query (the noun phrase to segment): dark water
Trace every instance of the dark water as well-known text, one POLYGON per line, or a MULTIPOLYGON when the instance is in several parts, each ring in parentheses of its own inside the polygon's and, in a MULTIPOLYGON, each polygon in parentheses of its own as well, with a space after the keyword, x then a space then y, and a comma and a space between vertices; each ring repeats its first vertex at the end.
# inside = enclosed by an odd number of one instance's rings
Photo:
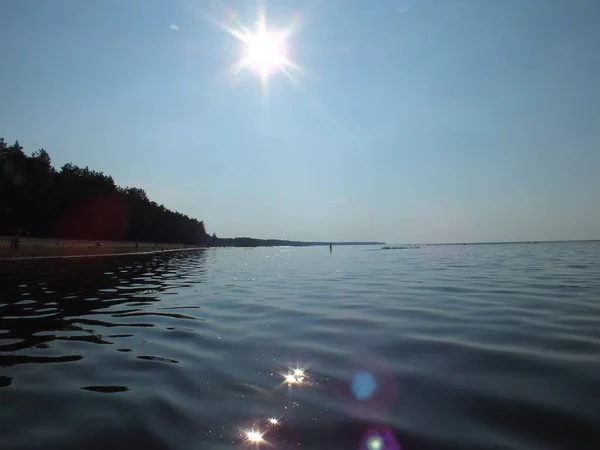
POLYGON ((529 245, 452 246, 383 251, 364 248, 313 248, 222 249, 129 257, 32 261, 0 264, 0 449, 226 449, 243 447, 242 431, 252 428, 266 432, 261 448, 359 449, 366 429, 374 425, 393 433, 404 449, 600 449, 600 243, 561 243, 529 245), (283 376, 296 367, 306 368, 300 384, 286 385, 283 376), (280 418, 277 426, 267 423, 270 417, 280 418))

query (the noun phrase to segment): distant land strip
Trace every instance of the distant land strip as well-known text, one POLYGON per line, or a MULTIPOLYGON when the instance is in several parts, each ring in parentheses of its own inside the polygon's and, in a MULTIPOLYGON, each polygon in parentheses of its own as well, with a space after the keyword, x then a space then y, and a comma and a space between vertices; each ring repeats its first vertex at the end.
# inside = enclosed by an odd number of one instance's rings
POLYGON ((260 239, 245 237, 239 237, 237 238, 216 238, 211 241, 210 246, 215 247, 254 247, 289 246, 299 247, 316 246, 347 246, 370 245, 385 245, 385 242, 365 241, 349 241, 345 242, 321 241, 310 242, 270 239, 260 239))

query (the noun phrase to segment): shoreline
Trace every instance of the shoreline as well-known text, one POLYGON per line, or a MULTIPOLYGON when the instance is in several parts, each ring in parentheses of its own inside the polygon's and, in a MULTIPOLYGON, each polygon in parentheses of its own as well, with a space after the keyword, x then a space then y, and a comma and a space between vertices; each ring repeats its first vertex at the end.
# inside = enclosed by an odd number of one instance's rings
POLYGON ((167 252, 196 250, 208 248, 206 246, 198 245, 150 243, 140 242, 136 250, 135 242, 119 241, 103 242, 99 247, 95 241, 62 240, 39 238, 21 238, 19 248, 19 255, 11 254, 9 248, 10 237, 3 235, 0 239, 0 262, 71 258, 86 258, 108 256, 127 256, 157 254, 167 252))
POLYGON ((93 253, 85 254, 61 255, 30 256, 23 256, 19 255, 15 256, 4 256, 0 257, 0 262, 11 261, 25 261, 36 260, 59 259, 90 258, 124 256, 146 255, 166 253, 179 252, 208 249, 210 247, 191 247, 189 248, 183 248, 169 249, 154 251, 142 251, 122 253, 101 253, 91 254, 93 253))

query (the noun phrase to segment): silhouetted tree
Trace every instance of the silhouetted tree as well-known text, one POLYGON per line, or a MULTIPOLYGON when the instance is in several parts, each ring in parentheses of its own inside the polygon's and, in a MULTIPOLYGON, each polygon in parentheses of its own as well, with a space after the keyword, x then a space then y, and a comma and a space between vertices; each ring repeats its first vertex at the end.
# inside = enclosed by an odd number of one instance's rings
POLYGON ((112 177, 85 167, 81 168, 70 163, 63 165, 57 172, 52 165, 50 155, 42 148, 27 157, 18 141, 10 146, 0 137, 0 234, 28 233, 34 236, 104 240, 131 240, 197 244, 206 244, 210 242, 203 222, 171 210, 150 200, 143 189, 117 186, 112 177))

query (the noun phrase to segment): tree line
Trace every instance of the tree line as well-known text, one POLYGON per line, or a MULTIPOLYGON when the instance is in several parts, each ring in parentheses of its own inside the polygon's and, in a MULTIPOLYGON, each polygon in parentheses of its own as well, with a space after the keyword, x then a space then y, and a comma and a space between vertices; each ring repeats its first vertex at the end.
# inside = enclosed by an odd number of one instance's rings
POLYGON ((212 239, 207 234, 203 222, 171 210, 150 200, 143 189, 117 186, 112 177, 100 172, 68 163, 57 170, 52 166, 50 155, 43 148, 27 156, 18 141, 9 146, 0 136, 0 235, 18 234, 63 239, 118 240, 194 244, 209 244, 212 239))

